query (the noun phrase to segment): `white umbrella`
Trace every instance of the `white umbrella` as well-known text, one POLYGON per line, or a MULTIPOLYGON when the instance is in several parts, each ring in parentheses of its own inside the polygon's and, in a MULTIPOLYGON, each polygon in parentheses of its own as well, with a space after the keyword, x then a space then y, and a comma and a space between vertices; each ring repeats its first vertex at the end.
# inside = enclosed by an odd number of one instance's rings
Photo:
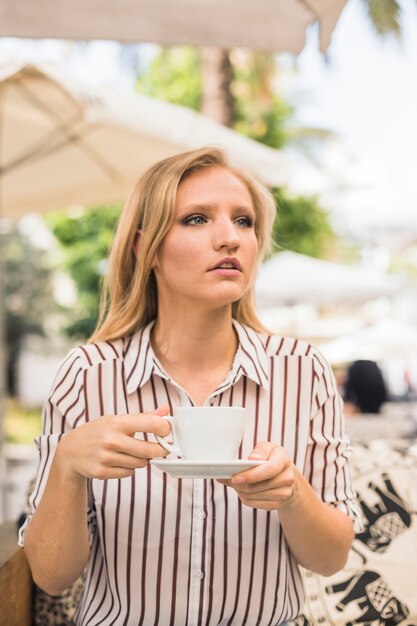
POLYGON ((364 328, 356 332, 347 334, 335 340, 321 344, 320 349, 328 360, 334 364, 351 362, 360 359, 368 359, 378 361, 388 358, 414 356, 417 351, 417 327, 402 322, 394 319, 386 319, 364 328))
POLYGON ((277 52, 281 51, 300 52, 304 46, 307 27, 313 24, 319 24, 319 49, 324 51, 329 45, 332 32, 347 0, 177 0, 173 1, 161 0, 74 0, 12 0, 0 0, 0 36, 36 38, 91 39, 110 39, 125 42, 156 42, 169 45, 174 44, 213 45, 227 48, 244 47, 277 52))
POLYGON ((216 145, 225 149, 234 165, 246 168, 268 185, 283 185, 286 174, 281 153, 235 132, 190 109, 136 94, 115 93, 86 87, 67 76, 60 70, 38 66, 0 67, 0 207, 2 216, 15 217, 31 211, 40 212, 76 204, 88 205, 124 199, 140 174, 158 160, 182 151, 205 145, 216 145))
POLYGON ((404 285, 403 277, 394 276, 357 266, 351 266, 330 262, 291 252, 281 252, 276 254, 261 266, 256 284, 256 302, 259 307, 301 304, 326 305, 361 302, 385 295, 392 295, 404 285))

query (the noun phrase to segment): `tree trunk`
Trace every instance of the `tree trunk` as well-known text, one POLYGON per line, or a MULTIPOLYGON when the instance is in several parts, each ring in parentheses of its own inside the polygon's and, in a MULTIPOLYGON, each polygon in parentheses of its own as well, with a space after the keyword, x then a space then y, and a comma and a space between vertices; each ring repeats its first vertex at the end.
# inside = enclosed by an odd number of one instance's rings
POLYGON ((12 397, 16 397, 18 392, 17 379, 17 372, 18 358, 19 354, 18 351, 13 351, 8 357, 6 364, 5 383, 6 391, 7 395, 12 397))
POLYGON ((229 127, 233 127, 234 117, 234 104, 231 90, 231 86, 233 78, 233 70, 228 51, 217 47, 208 47, 203 49, 203 85, 202 112, 209 117, 222 124, 229 127))

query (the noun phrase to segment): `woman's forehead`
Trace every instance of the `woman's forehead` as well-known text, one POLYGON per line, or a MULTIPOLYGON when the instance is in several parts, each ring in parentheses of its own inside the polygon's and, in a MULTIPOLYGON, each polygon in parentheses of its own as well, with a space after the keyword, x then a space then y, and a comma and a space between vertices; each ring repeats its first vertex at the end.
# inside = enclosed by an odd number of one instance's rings
POLYGON ((227 168, 218 166, 202 169, 186 177, 179 185, 177 193, 177 205, 192 203, 201 203, 229 198, 248 205, 253 206, 251 195, 246 185, 240 178, 227 168))

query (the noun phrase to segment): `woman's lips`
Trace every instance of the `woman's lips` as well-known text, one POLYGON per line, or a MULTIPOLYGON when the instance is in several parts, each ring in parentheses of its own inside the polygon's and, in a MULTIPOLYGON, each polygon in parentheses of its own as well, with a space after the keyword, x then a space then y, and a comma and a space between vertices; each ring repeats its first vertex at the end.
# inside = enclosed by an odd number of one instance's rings
POLYGON ((228 257, 219 261, 216 265, 212 267, 210 271, 226 270, 229 271, 241 272, 242 268, 237 258, 232 257, 228 257))
POLYGON ((241 270, 232 267, 230 268, 221 267, 217 267, 209 271, 212 273, 225 276, 237 276, 241 274, 241 270))

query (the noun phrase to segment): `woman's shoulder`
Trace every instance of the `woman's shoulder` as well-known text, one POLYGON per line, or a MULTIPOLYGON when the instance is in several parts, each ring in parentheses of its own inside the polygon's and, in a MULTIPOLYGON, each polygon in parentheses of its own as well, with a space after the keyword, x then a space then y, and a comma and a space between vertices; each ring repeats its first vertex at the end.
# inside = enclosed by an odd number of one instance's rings
POLYGON ((255 345, 257 350, 265 353, 266 357, 272 358, 277 357, 302 357, 316 361, 319 367, 327 367, 327 363, 325 358, 317 347, 306 340, 294 337, 281 335, 270 332, 266 329, 261 331, 247 325, 240 325, 235 322, 235 328, 237 328, 241 341, 248 339, 251 344, 255 345))
POLYGON ((96 376, 97 368, 101 365, 105 368, 108 366, 113 369, 114 360, 123 358, 123 340, 101 342, 82 344, 72 348, 61 361, 55 376, 50 393, 49 399, 53 402, 59 403, 65 397, 76 397, 85 383, 85 377, 96 376))
POLYGON ((312 360, 314 364, 315 369, 323 371, 329 367, 328 363, 318 347, 306 340, 294 337, 265 333, 262 337, 267 356, 272 358, 277 357, 297 357, 312 360))
POLYGON ((123 360, 125 352, 125 339, 119 339, 115 340, 81 344, 72 348, 67 355, 63 362, 69 361, 76 362, 81 369, 87 369, 102 364, 112 362, 115 360, 123 360))
POLYGON ((290 355, 301 356, 314 357, 317 355, 318 351, 317 347, 305 340, 290 336, 268 333, 262 334, 262 339, 268 356, 292 356, 290 355))

